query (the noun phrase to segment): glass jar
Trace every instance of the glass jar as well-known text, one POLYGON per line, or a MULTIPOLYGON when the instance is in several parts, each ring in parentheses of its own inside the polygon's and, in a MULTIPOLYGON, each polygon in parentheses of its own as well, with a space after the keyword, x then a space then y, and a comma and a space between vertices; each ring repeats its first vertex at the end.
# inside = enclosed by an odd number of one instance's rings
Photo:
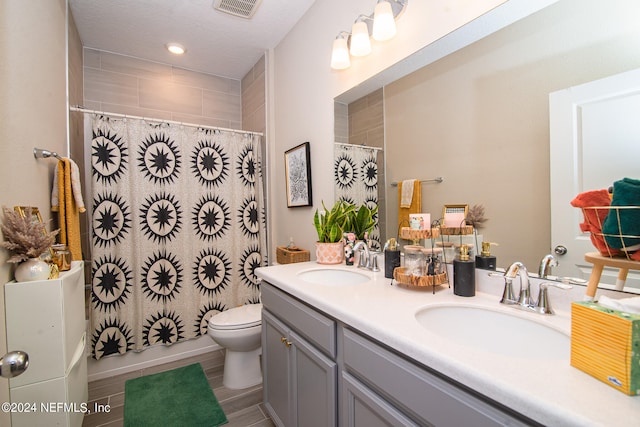
POLYGON ((442 261, 442 257, 443 249, 437 247, 435 248, 423 248, 422 250, 425 260, 425 275, 429 275, 431 276, 438 275, 444 273, 444 264, 442 261))
POLYGON ((59 271, 66 271, 70 269, 71 263, 71 254, 67 246, 63 244, 56 244, 52 246, 53 255, 52 258, 53 262, 58 266, 59 271))
POLYGON ((423 275, 424 265, 424 254, 422 253, 421 246, 412 245, 408 245, 404 247, 405 254, 404 261, 406 270, 406 274, 413 275, 423 275))

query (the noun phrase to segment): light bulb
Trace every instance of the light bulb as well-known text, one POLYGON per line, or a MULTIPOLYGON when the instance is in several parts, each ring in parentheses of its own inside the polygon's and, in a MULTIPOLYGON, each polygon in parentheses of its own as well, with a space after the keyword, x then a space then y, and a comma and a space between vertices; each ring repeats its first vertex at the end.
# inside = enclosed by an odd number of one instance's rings
POLYGON ((365 56, 371 53, 371 45, 369 37, 368 28, 367 24, 361 21, 359 22, 355 22, 352 27, 350 50, 351 55, 356 56, 365 56))
POLYGON ((334 40, 331 61, 331 68, 338 70, 345 69, 350 67, 350 59, 348 47, 346 38, 339 37, 334 40))
POLYGON ((166 45, 167 50, 173 54, 180 55, 185 54, 186 50, 183 46, 177 43, 170 43, 166 45))
POLYGON ((388 40, 394 37, 396 33, 396 28, 395 21, 391 5, 388 1, 381 1, 376 4, 374 12, 373 34, 373 38, 378 41, 383 41, 388 40))

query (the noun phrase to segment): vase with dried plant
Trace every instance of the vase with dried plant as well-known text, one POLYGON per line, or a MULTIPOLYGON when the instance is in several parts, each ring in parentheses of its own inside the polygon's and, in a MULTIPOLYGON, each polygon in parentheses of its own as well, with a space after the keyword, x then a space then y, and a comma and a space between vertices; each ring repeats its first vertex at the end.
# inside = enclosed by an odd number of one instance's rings
POLYGON ((48 278, 50 272, 49 265, 40 259, 41 255, 50 249, 59 230, 47 232, 42 223, 33 220, 32 209, 28 206, 23 217, 19 212, 3 207, 4 220, 0 228, 4 237, 4 241, 0 242, 0 246, 10 251, 12 255, 6 262, 19 264, 15 272, 16 281, 21 281, 43 280, 48 278))

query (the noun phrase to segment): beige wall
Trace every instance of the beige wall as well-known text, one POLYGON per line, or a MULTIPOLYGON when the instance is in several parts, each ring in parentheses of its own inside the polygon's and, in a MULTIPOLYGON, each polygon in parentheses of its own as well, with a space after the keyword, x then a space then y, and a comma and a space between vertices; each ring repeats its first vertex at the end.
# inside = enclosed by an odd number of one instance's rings
POLYGON ((84 107, 102 111, 234 129, 238 129, 242 127, 241 81, 193 71, 131 57, 88 48, 84 48, 84 107))
MULTIPOLYGON (((636 22, 640 12, 640 3, 631 0, 601 1, 563 0, 538 13, 385 87, 385 102, 387 177, 390 182, 411 178, 426 179, 443 175, 444 183, 423 185, 423 209, 439 219, 444 204, 484 204, 489 219, 481 232, 486 240, 500 243, 493 251, 502 267, 518 259, 534 271, 543 255, 550 252, 549 126, 548 96, 550 92, 640 67, 640 28, 636 22)), ((388 228, 397 222, 397 209, 389 209, 388 228)))
MULTIPOLYGON (((65 24, 66 4, 64 0, 32 0, 28 1, 0 1, 0 91, 0 206, 11 208, 15 205, 38 206, 47 222, 51 216, 49 206, 53 169, 56 161, 34 159, 32 152, 34 147, 46 148, 66 155, 66 28, 65 24)), ((6 263, 7 252, 0 249, 0 285, 12 279, 11 266, 6 263)), ((0 291, 0 356, 6 352, 3 293, 0 291)), ((0 377, 0 401, 8 401, 8 381, 0 377)), ((9 425, 8 413, 0 413, 0 425, 9 425)))

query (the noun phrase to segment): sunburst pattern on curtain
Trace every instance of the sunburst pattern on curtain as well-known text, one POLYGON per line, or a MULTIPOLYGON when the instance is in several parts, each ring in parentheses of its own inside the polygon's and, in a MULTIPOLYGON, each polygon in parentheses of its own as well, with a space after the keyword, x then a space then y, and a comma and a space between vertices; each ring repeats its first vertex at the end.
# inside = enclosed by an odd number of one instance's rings
MULTIPOLYGON (((356 205, 366 204, 371 209, 378 205, 378 183, 377 150, 361 146, 336 144, 334 148, 334 179, 336 200, 343 200, 356 205)), ((377 251, 381 249, 379 228, 377 224, 369 236, 369 246, 377 251)))
POLYGON ((240 305, 260 302, 258 281, 254 269, 266 264, 265 217, 262 202, 263 186, 260 165, 260 136, 133 119, 120 119, 95 114, 92 119, 91 161, 92 171, 92 339, 93 355, 96 359, 159 344, 169 344, 206 334, 208 320, 213 314, 240 305))

